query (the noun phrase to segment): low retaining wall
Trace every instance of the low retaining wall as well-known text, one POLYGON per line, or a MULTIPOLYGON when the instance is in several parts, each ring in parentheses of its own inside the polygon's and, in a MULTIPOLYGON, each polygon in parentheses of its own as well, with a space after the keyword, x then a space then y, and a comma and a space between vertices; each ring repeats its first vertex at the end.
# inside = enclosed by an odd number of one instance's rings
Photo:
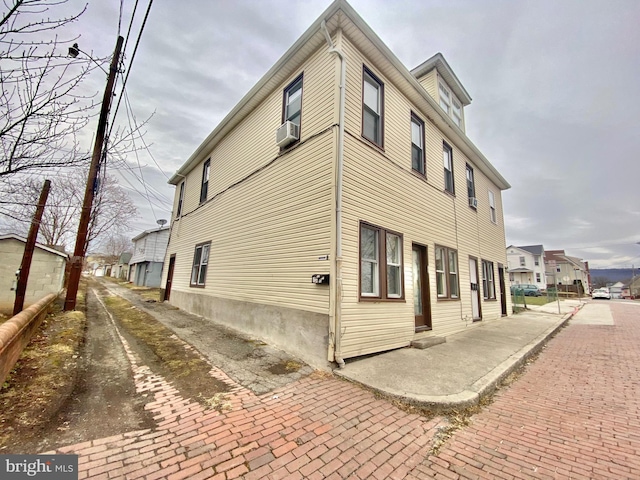
POLYGON ((50 294, 45 297, 11 318, 0 326, 0 385, 2 384, 13 367, 24 349, 48 312, 52 303, 58 296, 54 294, 50 294))

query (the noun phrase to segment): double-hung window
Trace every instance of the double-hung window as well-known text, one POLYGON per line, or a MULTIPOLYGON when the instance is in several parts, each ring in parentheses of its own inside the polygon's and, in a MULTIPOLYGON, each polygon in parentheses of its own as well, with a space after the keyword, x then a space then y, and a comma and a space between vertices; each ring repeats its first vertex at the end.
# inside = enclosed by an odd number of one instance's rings
POLYGON ((496 205, 495 201, 495 197, 494 193, 490 190, 488 192, 489 201, 490 213, 490 218, 493 223, 497 223, 496 205))
POLYGON ((482 260, 482 269, 483 291, 483 296, 485 300, 490 300, 496 298, 495 290, 494 273, 494 266, 493 262, 482 260))
POLYGON ((203 169, 201 186, 200 199, 200 204, 207 200, 210 171, 210 166, 211 160, 207 159, 203 165, 203 169))
POLYGON ((443 110, 448 114, 449 114, 451 106, 451 95, 447 87, 446 87, 441 83, 439 83, 439 87, 440 105, 443 110))
POLYGON ((451 147, 447 144, 443 142, 443 155, 444 177, 445 190, 453 194, 455 194, 453 170, 453 158, 452 151, 451 147))
POLYGON ((424 123, 416 115, 412 113, 411 118, 411 130, 412 152, 412 169, 422 175, 426 175, 424 148, 424 123))
POLYGON ((402 235, 365 223, 361 223, 360 228, 360 296, 362 300, 367 298, 392 300, 404 298, 403 283, 403 264, 402 241, 402 235))
POLYGON ((283 114, 283 123, 286 121, 290 121, 298 126, 298 135, 301 124, 301 115, 303 76, 301 75, 293 81, 284 91, 283 114))
POLYGON ((466 175, 468 195, 469 199, 475 198, 475 191, 474 172, 472 167, 467 164, 466 167, 466 175))
POLYGON ((364 67, 363 72, 363 125, 362 136, 382 148, 383 146, 383 84, 374 74, 364 67))
POLYGON ((435 262, 436 276, 437 296, 441 299, 459 299, 458 258, 457 251, 446 247, 435 245, 435 262))
POLYGON ((451 117, 453 121, 458 127, 462 128, 462 109, 460 103, 454 98, 453 97, 452 102, 451 117))
POLYGON ((519 258, 519 262, 521 267, 525 267, 526 265, 526 261, 525 256, 520 256, 519 258))
POLYGON ((200 244, 196 245, 194 254, 191 277, 190 282, 190 286, 195 287, 204 287, 206 278, 210 246, 210 242, 200 244))
POLYGON ((184 181, 180 183, 179 192, 178 203, 176 211, 176 218, 179 218, 181 215, 183 206, 184 198, 185 181, 184 181))
POLYGON ((439 81, 439 100, 440 106, 458 127, 462 129, 462 120, 463 116, 461 104, 451 90, 443 83, 439 81))

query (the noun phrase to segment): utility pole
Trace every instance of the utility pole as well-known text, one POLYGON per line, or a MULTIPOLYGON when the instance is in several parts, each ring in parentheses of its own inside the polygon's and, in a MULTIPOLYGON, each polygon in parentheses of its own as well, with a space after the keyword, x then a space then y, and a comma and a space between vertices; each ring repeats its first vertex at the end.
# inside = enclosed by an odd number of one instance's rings
POLYGON ((50 180, 45 180, 38 202, 36 210, 31 223, 27 239, 19 272, 16 289, 16 295, 13 312, 14 316, 22 311, 24 304, 27 284, 38 232, 44 210, 50 189, 51 184, 50 180))
POLYGON ((64 307, 65 311, 73 310, 76 304, 76 300, 83 262, 86 251, 88 231, 96 188, 99 165, 101 161, 108 116, 113 94, 113 89, 117 72, 121 50, 124 39, 119 35, 116 45, 110 67, 107 85, 104 93, 96 136, 85 192, 74 252, 71 262, 66 298, 64 307))

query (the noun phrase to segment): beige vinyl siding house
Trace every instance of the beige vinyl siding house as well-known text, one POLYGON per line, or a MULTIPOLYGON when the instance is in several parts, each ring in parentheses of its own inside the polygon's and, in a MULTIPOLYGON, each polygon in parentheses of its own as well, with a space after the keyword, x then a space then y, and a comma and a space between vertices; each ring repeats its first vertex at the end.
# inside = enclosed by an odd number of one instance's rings
POLYGON ((345 0, 336 0, 228 115, 170 180, 177 188, 163 283, 169 301, 178 307, 254 334, 317 365, 409 345, 413 339, 431 335, 446 336, 510 312, 510 296, 501 294, 499 283, 506 261, 501 192, 510 186, 437 103, 439 67, 446 78, 456 78, 440 54, 417 68, 418 78, 405 68, 345 0), (293 105, 302 78, 299 118, 300 138, 282 149, 276 143, 276 133, 293 105), (467 187, 467 168, 472 168, 477 204, 470 206, 467 187), (341 109, 342 57, 346 60, 344 102, 341 109), (444 148, 449 154, 450 177, 443 167, 444 148), (446 266, 435 259, 439 253, 447 256, 446 266), (470 258, 477 263, 475 278, 470 268, 470 258), (321 276, 329 283, 317 284, 321 276))

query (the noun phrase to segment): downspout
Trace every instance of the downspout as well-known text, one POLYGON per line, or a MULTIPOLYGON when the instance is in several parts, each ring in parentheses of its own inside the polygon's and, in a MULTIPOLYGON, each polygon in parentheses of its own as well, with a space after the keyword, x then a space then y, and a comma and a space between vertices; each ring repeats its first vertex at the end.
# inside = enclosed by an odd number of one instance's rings
POLYGON ((325 36, 329 49, 329 53, 335 53, 339 58, 341 62, 339 109, 339 119, 337 159, 336 180, 336 203, 335 207, 336 217, 336 253, 334 261, 336 276, 336 284, 334 306, 334 320, 335 324, 334 333, 334 357, 340 369, 344 367, 345 363, 342 357, 341 346, 341 310, 342 288, 342 198, 344 151, 344 125, 345 105, 346 59, 342 51, 335 47, 326 26, 324 19, 321 24, 321 29, 325 36))

